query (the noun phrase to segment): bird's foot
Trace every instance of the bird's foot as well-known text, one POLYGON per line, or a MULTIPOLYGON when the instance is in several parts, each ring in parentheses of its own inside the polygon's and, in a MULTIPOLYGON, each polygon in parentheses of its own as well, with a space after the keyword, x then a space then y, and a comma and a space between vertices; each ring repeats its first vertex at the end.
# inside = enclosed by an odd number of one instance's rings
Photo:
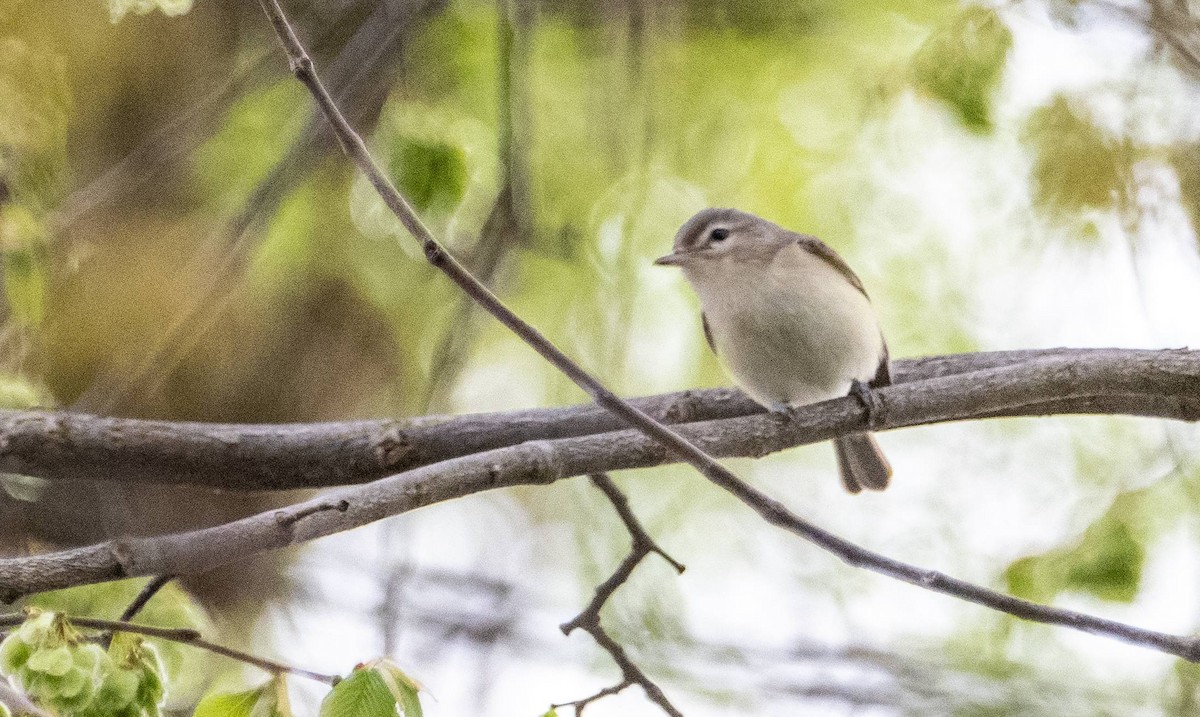
POLYGON ((885 407, 882 400, 869 384, 856 379, 851 382, 850 395, 856 397, 862 404, 866 413, 866 426, 868 430, 875 430, 883 423, 885 416, 885 407))
POLYGON ((798 408, 794 406, 784 403, 775 403, 768 408, 769 414, 778 421, 783 422, 790 422, 795 418, 798 408))

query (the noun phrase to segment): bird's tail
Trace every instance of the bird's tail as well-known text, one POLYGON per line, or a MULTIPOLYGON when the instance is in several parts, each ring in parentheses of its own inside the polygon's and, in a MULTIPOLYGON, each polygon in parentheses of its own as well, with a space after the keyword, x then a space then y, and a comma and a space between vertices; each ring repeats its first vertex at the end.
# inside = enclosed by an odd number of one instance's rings
POLYGON ((834 444, 841 478, 847 490, 852 493, 860 493, 863 489, 882 490, 888 486, 892 471, 891 467, 872 435, 868 433, 858 433, 840 437, 834 440, 834 444))

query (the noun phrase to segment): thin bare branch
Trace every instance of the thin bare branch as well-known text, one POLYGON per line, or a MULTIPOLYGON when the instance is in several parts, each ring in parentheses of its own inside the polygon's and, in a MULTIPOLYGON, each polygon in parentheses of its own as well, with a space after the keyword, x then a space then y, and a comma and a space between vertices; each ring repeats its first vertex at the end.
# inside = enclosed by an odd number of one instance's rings
POLYGON ((673 717, 682 717, 681 713, 673 706, 662 691, 628 656, 621 645, 607 633, 600 621, 600 611, 615 592, 627 581, 638 564, 649 554, 658 554, 681 574, 686 568, 666 553, 651 537, 633 513, 625 496, 606 473, 595 473, 590 476, 592 482, 611 502, 631 538, 630 550, 611 576, 599 586, 587 607, 574 618, 559 627, 567 635, 578 628, 584 630, 610 655, 621 671, 623 679, 618 684, 604 689, 586 698, 554 705, 554 707, 572 706, 577 717, 581 715, 587 705, 603 697, 615 694, 634 685, 641 686, 648 698, 673 717))
MULTIPOLYGON (((408 421, 383 420, 317 424, 251 425, 146 421, 44 411, 0 411, 0 471, 53 479, 98 480, 204 485, 229 490, 289 489, 362 483, 439 461, 529 441, 598 434, 626 428, 627 424, 604 409, 588 405, 408 421)), ((1159 361, 1172 361, 1173 369, 1200 376, 1200 352, 1103 349, 1057 349, 1051 350, 981 353, 894 361, 893 372, 897 385, 1002 367, 1026 372, 1028 381, 1039 381, 1044 368, 1072 363, 1086 373, 1102 361, 1112 376, 1094 383, 1086 396, 1067 384, 1032 386, 1024 402, 993 406, 962 394, 954 420, 999 416, 1077 413, 1106 413, 1200 420, 1200 397, 1181 376, 1177 381, 1157 369, 1159 361)), ((759 415, 763 409, 734 389, 677 392, 633 400, 637 407, 664 422, 678 424, 759 415)), ((821 440, 842 427, 824 404, 807 410, 813 433, 793 433, 797 445, 821 440)), ((759 455, 755 441, 724 446, 721 455, 759 455)), ((905 426, 926 421, 914 415, 905 426)))
MULTIPOLYGON (((272 674, 288 673, 332 685, 338 677, 295 667, 215 644, 203 639, 199 631, 189 628, 166 628, 135 624, 123 620, 115 621, 69 615, 63 615, 74 627, 113 632, 121 632, 138 634, 191 646, 221 655, 259 668, 272 674)), ((20 625, 28 618, 24 613, 0 614, 0 627, 11 627, 20 625)))
MULTIPOLYGON (((145 584, 139 592, 118 618, 118 622, 129 623, 161 589, 175 577, 171 575, 161 575, 153 578, 145 584)), ((109 632, 102 637, 102 645, 107 649, 112 641, 113 633, 109 632)))
POLYGON ((119 619, 120 622, 130 622, 141 611, 153 596, 174 579, 175 575, 159 575, 149 581, 130 604, 123 612, 119 619))

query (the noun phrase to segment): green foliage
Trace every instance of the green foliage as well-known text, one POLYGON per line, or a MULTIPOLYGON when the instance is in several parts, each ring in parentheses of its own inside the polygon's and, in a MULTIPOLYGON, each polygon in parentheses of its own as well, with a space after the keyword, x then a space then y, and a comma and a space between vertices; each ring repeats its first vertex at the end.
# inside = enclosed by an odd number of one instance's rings
POLYGON ((448 214, 461 202, 467 189, 468 175, 466 156, 462 148, 443 141, 430 141, 409 137, 398 137, 391 146, 387 166, 390 175, 397 187, 417 210, 448 214))
POLYGON ((1010 565, 1005 574, 1009 591, 1015 595, 1036 601, 1047 602, 1063 591, 1085 592, 1110 601, 1130 602, 1136 597, 1145 560, 1145 549, 1134 526, 1126 503, 1118 500, 1113 507, 1089 526, 1079 541, 1073 546, 1021 559, 1010 565))
POLYGON ((1188 213, 1194 230, 1200 237, 1200 144, 1189 144, 1174 149, 1170 154, 1170 160, 1176 172, 1179 184, 1180 200, 1184 208, 1188 213))
POLYGON ((144 15, 157 10, 168 16, 179 16, 187 13, 192 8, 192 0, 108 0, 108 4, 111 22, 116 23, 123 19, 126 14, 144 15))
POLYGON ((348 677, 337 684, 321 704, 320 717, 394 717, 398 712, 406 717, 422 717, 422 710, 419 699, 420 686, 388 659, 379 659, 358 667, 348 677))
POLYGON ((236 201, 247 196, 267 178, 269 172, 281 159, 290 146, 303 118, 295 113, 306 98, 304 88, 289 78, 247 93, 239 98, 228 111, 220 130, 193 153, 193 171, 198 182, 205 190, 217 192, 219 200, 236 201))
POLYGON ((71 94, 67 79, 64 57, 16 38, 2 38, 0 44, 0 106, 0 177, 16 201, 30 204, 37 213, 56 202, 65 175, 67 128, 71 105, 71 94))
POLYGON ((30 608, 25 622, 0 644, 0 674, 9 678, 33 700, 66 717, 159 717, 164 696, 161 667, 153 650, 136 635, 117 635, 107 651, 95 642, 86 642, 61 614, 30 608))
POLYGON ((994 128, 991 113, 993 96, 1002 76, 1005 63, 1012 46, 1012 34, 994 9, 980 5, 968 7, 950 23, 934 32, 915 56, 913 69, 915 85, 951 108, 966 128, 977 133, 988 133, 994 128))
POLYGON ((291 717, 292 712, 287 692, 287 682, 283 676, 278 676, 260 687, 237 693, 215 693, 205 696, 200 702, 193 713, 193 717, 291 717))
POLYGON ((557 709, 551 707, 548 711, 544 713, 541 717, 558 717, 557 709))
POLYGON ((1060 95, 1031 115, 1025 130, 1025 139, 1032 144, 1035 155, 1032 177, 1035 202, 1042 208, 1063 215, 1083 210, 1110 208, 1122 194, 1132 160, 1132 151, 1128 142, 1116 140, 1076 110, 1065 96, 1060 95))
MULTIPOLYGON (((73 588, 39 594, 28 600, 28 604, 44 609, 75 615, 116 616, 120 611, 120 606, 129 605, 147 581, 142 578, 73 588)), ((176 699, 194 699, 205 686, 212 658, 210 654, 175 642, 149 639, 162 665, 162 671, 176 699)), ((213 628, 205 612, 188 593, 173 581, 161 589, 143 609, 139 619, 149 624, 166 627, 191 628, 205 632, 213 628)), ((12 489, 6 481, 5 489, 12 489)))
POLYGON ((29 207, 19 204, 0 206, 0 259, 3 271, 3 288, 14 319, 21 325, 35 327, 42 323, 45 313, 45 306, 47 275, 47 232, 43 221, 29 207))
POLYGON ((0 409, 26 409, 36 407, 53 407, 54 403, 53 397, 43 388, 22 377, 0 373, 0 409))

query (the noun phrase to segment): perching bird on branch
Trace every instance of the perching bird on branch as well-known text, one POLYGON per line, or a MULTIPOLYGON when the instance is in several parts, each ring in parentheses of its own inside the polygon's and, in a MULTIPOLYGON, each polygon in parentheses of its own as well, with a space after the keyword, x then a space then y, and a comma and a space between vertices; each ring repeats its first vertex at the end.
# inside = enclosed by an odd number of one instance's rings
MULTIPOLYGON (((793 232, 749 213, 724 207, 703 210, 687 221, 676 234, 672 253, 657 259, 655 264, 679 266, 700 298, 705 338, 735 382, 754 400, 775 413, 789 414, 797 407, 854 393, 871 412, 877 403, 869 388, 890 385, 888 350, 873 309, 860 280, 838 254, 815 237, 793 232)), ((892 469, 869 432, 838 437, 834 442, 843 484, 851 493, 887 488, 892 469)))

